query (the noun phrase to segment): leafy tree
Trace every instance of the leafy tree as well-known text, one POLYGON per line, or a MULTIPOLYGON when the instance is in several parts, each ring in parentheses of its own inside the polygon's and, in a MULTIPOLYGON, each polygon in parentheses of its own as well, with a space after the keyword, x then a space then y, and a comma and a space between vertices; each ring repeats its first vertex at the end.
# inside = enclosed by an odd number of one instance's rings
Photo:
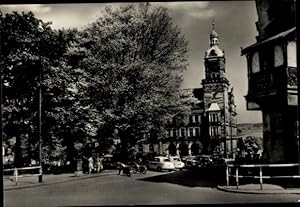
POLYGON ((92 103, 99 112, 104 124, 98 128, 107 136, 111 136, 116 131, 121 140, 122 154, 126 157, 127 153, 137 140, 141 131, 155 131, 158 137, 162 135, 163 125, 168 119, 189 109, 191 101, 191 95, 179 89, 183 79, 182 74, 187 65, 187 44, 177 26, 173 25, 172 20, 168 15, 166 8, 158 7, 153 7, 149 4, 140 4, 138 5, 131 5, 114 9, 107 7, 96 21, 88 25, 81 35, 81 46, 86 49, 87 55, 80 63, 81 67, 89 75, 89 84, 88 93, 92 103))
POLYGON ((262 150, 263 141, 261 137, 252 136, 248 136, 239 140, 237 144, 237 147, 239 151, 238 155, 238 160, 249 162, 250 161, 255 161, 253 160, 259 161, 260 158, 256 156, 259 151, 263 151, 262 150))
POLYGON ((36 19, 32 12, 26 13, 20 13, 14 12, 9 14, 1 14, 1 47, 2 55, 1 59, 2 71, 4 82, 3 95, 4 104, 5 132, 8 137, 16 137, 15 152, 15 165, 18 166, 22 165, 23 156, 27 157, 27 162, 30 162, 31 158, 38 159, 37 118, 38 104, 39 72, 42 71, 42 119, 43 157, 44 161, 56 159, 63 159, 67 156, 74 157, 74 145, 79 138, 83 139, 87 136, 93 136, 90 129, 86 128, 91 123, 87 120, 96 119, 95 111, 86 103, 85 92, 87 86, 84 81, 85 72, 76 68, 76 61, 82 53, 69 50, 76 42, 77 30, 52 30, 49 23, 45 23, 40 20, 36 19))
MULTIPOLYGON (((47 59, 49 56, 45 48, 49 45, 49 39, 45 38, 51 33, 50 25, 35 18, 32 12, 20 14, 16 12, 9 14, 0 14, 1 28, 1 62, 4 86, 3 91, 5 127, 4 129, 6 134, 10 137, 16 136, 15 157, 15 162, 16 166, 21 166, 21 154, 22 136, 23 138, 23 145, 27 145, 29 149, 37 142, 36 138, 37 114, 37 93, 39 85, 38 76, 39 72, 47 63, 47 59)), ((29 161, 30 159, 31 153, 29 153, 29 161)))

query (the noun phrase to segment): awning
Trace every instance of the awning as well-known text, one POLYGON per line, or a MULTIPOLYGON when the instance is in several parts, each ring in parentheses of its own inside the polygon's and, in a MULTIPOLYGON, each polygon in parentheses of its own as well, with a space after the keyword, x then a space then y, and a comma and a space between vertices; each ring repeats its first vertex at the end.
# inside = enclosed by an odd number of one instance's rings
POLYGON ((256 48, 262 46, 275 40, 278 40, 283 38, 291 34, 296 31, 296 27, 294 27, 288 30, 271 37, 267 39, 260 42, 254 44, 248 47, 241 50, 241 55, 243 55, 256 48))

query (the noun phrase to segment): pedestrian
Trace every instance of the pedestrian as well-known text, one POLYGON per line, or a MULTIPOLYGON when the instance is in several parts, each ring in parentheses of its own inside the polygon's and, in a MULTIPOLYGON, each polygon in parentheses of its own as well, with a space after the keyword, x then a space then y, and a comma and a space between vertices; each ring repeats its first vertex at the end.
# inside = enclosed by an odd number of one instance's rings
POLYGON ((118 162, 118 166, 119 170, 118 175, 120 175, 121 171, 127 166, 123 163, 121 162, 118 162))
POLYGON ((84 155, 82 158, 82 169, 84 174, 87 174, 88 172, 88 161, 86 157, 84 155))
POLYGON ((88 160, 89 164, 89 174, 91 174, 94 169, 94 163, 92 155, 88 160))
POLYGON ((103 169, 102 160, 99 156, 98 154, 96 160, 96 165, 97 173, 99 174, 103 169))

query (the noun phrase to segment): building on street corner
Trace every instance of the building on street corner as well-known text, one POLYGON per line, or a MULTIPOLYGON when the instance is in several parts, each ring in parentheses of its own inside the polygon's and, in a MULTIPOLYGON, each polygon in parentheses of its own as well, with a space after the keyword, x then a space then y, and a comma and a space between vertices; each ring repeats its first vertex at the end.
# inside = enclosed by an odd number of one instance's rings
POLYGON ((292 0, 256 0, 256 5, 258 17, 256 24, 258 35, 256 38, 257 42, 241 51, 243 55, 247 58, 248 69, 248 92, 246 96, 247 110, 258 110, 262 112, 263 118, 263 127, 264 159, 272 163, 284 163, 297 162, 298 158, 297 121, 297 109, 298 105, 297 98, 297 87, 298 83, 297 76, 296 47, 296 26, 295 22, 296 18, 296 1, 292 0))
MULTIPOLYGON (((139 153, 144 154, 150 153, 172 155, 184 156, 204 154, 214 154, 226 157, 234 157, 236 148, 237 120, 236 106, 234 100, 234 93, 225 72, 225 54, 223 50, 219 48, 219 36, 215 30, 213 23, 211 32, 209 38, 209 48, 205 53, 204 59, 205 73, 205 77, 202 81, 202 87, 190 89, 190 91, 197 100, 197 102, 192 108, 192 112, 190 116, 178 121, 175 117, 165 126, 166 130, 166 134, 164 138, 159 140, 155 143, 150 143, 144 139, 136 145, 136 149, 139 153)), ((150 134, 144 134, 145 138, 150 134)))

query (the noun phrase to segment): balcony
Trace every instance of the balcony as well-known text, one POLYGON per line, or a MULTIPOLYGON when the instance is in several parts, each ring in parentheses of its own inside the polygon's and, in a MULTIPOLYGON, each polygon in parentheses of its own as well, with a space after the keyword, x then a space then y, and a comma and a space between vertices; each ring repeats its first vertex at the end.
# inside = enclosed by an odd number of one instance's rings
POLYGON ((274 68, 270 69, 267 69, 257 73, 250 74, 249 77, 249 82, 248 95, 254 96, 255 97, 275 95, 279 94, 285 90, 286 90, 287 84, 286 85, 287 76, 286 69, 284 68, 274 68))
POLYGON ((297 68, 293 67, 284 68, 285 67, 273 68, 264 70, 260 72, 249 75, 249 84, 248 93, 246 97, 248 105, 259 104, 247 109, 259 109, 259 105, 263 103, 270 103, 273 101, 280 101, 276 103, 281 103, 291 105, 296 105, 297 101, 297 68))

